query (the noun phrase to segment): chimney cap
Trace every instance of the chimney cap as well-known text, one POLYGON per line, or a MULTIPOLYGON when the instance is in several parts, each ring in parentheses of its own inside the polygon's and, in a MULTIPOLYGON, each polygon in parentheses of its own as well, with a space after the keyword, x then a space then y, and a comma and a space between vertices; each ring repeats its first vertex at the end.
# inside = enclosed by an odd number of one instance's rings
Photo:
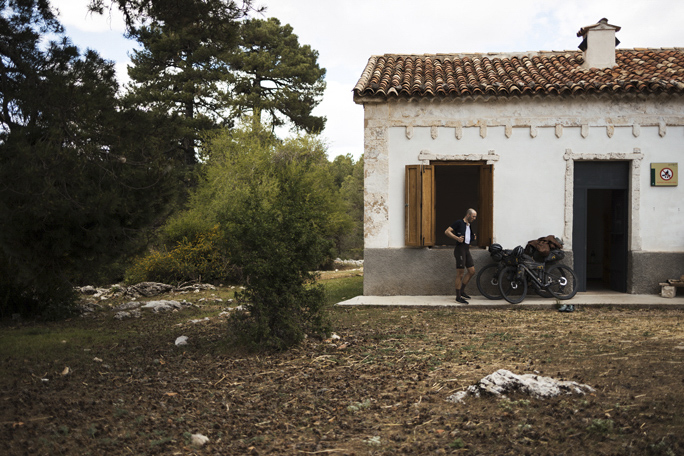
POLYGON ((597 29, 602 30, 612 29, 616 32, 620 31, 621 27, 615 25, 609 24, 607 18, 602 18, 595 24, 583 27, 577 32, 577 37, 585 36, 589 30, 593 29, 597 29))

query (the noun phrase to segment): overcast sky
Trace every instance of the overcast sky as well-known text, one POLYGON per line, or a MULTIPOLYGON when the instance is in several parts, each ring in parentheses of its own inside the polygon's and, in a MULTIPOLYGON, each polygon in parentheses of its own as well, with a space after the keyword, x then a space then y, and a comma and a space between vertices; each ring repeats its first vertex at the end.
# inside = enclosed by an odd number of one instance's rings
MULTIPOLYGON (((277 17, 281 22, 292 25, 302 44, 308 44, 319 53, 319 65, 327 69, 327 87, 323 101, 313 113, 327 117, 326 129, 322 133, 329 145, 329 157, 350 154, 356 159, 363 153, 363 108, 353 103, 352 90, 371 55, 390 53, 439 53, 506 52, 548 50, 576 50, 580 40, 575 34, 581 27, 593 24, 603 17, 623 29, 617 33, 621 48, 650 47, 684 47, 684 31, 680 22, 684 16, 684 2, 668 0, 635 1, 615 0, 584 0, 557 2, 545 0, 490 0, 485 2, 457 0, 255 0, 256 4, 268 7, 263 17, 277 17)), ((119 80, 126 81, 127 56, 137 43, 123 38, 123 21, 117 10, 106 16, 88 16, 86 8, 88 0, 52 0, 71 39, 81 48, 89 47, 96 50, 105 58, 116 61, 119 80)))

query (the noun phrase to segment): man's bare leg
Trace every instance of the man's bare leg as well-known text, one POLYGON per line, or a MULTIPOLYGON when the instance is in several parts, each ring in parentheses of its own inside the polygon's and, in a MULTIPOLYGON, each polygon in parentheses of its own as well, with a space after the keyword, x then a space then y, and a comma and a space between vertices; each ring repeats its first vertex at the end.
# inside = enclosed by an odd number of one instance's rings
POLYGON ((461 295, 463 286, 464 280, 465 269, 461 268, 460 267, 457 271, 455 282, 456 294, 456 300, 460 302, 462 298, 463 299, 461 295))
MULTIPOLYGON (((457 294, 462 296, 466 294, 467 298, 471 298, 465 293, 465 288, 471 279, 475 274, 475 268, 470 266, 467 270, 467 274, 461 279, 461 286, 456 289, 460 292, 457 294)), ((458 271, 464 271, 462 269, 458 271)), ((457 282, 458 280, 458 274, 457 276, 457 282)))

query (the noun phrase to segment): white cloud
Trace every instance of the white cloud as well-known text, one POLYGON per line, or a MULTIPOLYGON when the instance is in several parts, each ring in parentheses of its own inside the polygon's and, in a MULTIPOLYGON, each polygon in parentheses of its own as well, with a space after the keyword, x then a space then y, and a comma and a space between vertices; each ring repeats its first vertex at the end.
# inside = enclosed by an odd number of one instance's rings
POLYGON ((125 25, 123 15, 117 7, 106 11, 103 15, 88 13, 88 6, 91 0, 52 0, 51 3, 58 11, 60 20, 65 26, 73 30, 78 30, 83 32, 104 33, 109 31, 121 34, 125 31, 125 25))

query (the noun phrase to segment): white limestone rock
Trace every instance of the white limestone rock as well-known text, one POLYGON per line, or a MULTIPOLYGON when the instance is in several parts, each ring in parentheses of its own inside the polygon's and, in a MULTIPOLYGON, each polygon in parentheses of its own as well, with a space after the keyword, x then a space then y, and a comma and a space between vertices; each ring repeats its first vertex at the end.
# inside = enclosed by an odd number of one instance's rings
POLYGON ((547 377, 531 374, 517 375, 505 369, 501 369, 483 378, 475 385, 471 385, 464 391, 458 392, 448 397, 447 401, 451 402, 462 403, 467 396, 479 397, 484 394, 499 396, 517 392, 529 395, 537 399, 544 399, 553 397, 563 394, 576 394, 581 395, 595 391, 591 386, 570 381, 562 381, 547 377))
POLYGON ((179 336, 175 341, 175 345, 178 346, 183 346, 188 344, 188 337, 186 336, 179 336))
POLYGON ((160 300, 158 301, 150 301, 141 306, 141 309, 151 309, 155 312, 172 310, 181 309, 183 305, 179 302, 174 300, 160 300))
POLYGON ((191 437, 191 444, 196 447, 201 447, 205 445, 209 440, 209 438, 208 437, 201 434, 192 434, 191 437))

